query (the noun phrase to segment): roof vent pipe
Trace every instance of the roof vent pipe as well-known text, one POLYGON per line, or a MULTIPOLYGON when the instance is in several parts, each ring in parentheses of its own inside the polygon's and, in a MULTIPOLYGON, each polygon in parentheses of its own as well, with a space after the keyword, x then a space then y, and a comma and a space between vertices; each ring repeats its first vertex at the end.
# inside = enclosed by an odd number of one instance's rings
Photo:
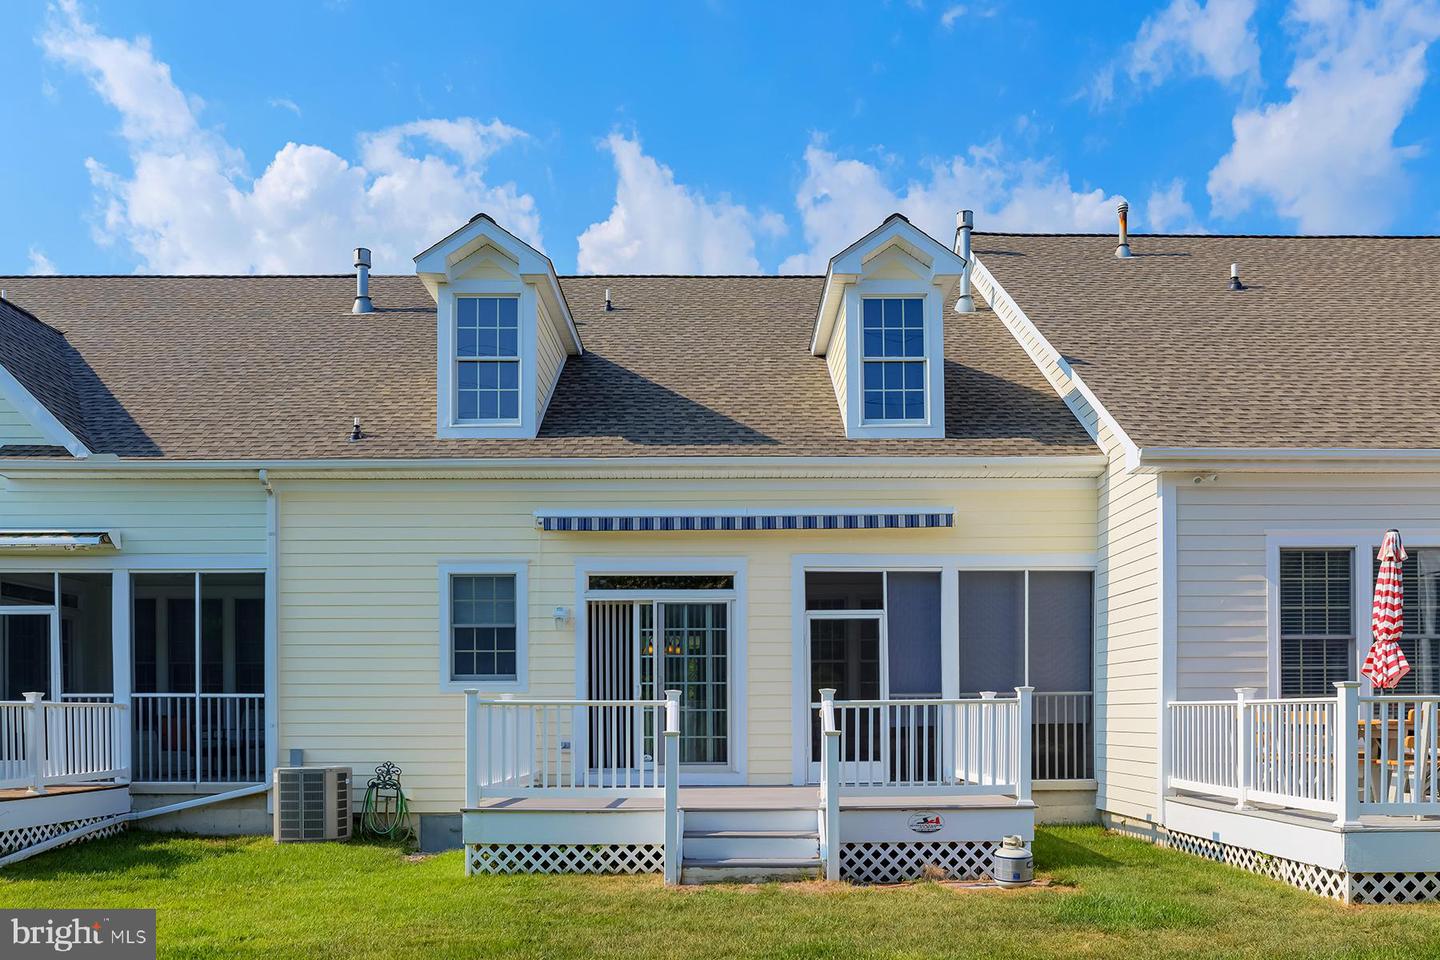
POLYGON ((1233 291, 1238 291, 1246 289, 1240 279, 1238 263, 1231 263, 1229 289, 1233 291))
POLYGON ((352 309, 352 314, 358 314, 374 312, 374 307, 369 294, 369 273, 371 265, 371 250, 362 247, 354 249, 354 264, 357 270, 357 282, 356 295, 352 309))
POLYGON ((604 295, 604 308, 607 313, 613 311, 612 297, 610 288, 605 288, 604 295))
POLYGON ((954 252, 958 254, 964 261, 960 282, 959 297, 955 305, 955 312, 964 314, 976 312, 971 287, 972 254, 971 245, 971 238, 973 227, 973 210, 961 210, 957 215, 957 232, 954 252))
POLYGON ((1128 243, 1128 214, 1129 206, 1127 201, 1121 199, 1117 205, 1118 225, 1118 244, 1114 254, 1116 258, 1129 258, 1133 256, 1128 243))

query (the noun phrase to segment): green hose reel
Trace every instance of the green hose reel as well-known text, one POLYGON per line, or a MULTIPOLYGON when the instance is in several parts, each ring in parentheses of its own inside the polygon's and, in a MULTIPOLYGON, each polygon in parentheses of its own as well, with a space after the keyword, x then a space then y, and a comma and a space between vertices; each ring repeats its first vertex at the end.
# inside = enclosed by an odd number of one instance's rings
POLYGON ((376 767, 375 774, 368 782, 362 810, 361 829, 366 834, 391 840, 416 841, 416 836, 408 814, 408 803, 401 785, 401 768, 391 761, 387 761, 376 767))

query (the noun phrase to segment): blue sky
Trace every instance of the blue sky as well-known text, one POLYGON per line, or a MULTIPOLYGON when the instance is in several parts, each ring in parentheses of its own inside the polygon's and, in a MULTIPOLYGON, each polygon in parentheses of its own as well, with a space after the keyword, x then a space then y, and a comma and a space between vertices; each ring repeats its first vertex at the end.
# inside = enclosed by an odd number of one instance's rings
POLYGON ((810 272, 894 208, 948 240, 956 208, 974 207, 979 229, 1110 230, 1116 198, 1128 198, 1139 229, 1227 232, 1440 232, 1434 43, 1440 36, 1440 0, 1207 0, 1089 4, 1002 0, 821 4, 506 4, 429 2, 424 8, 345 0, 229 5, 154 0, 132 3, 8 3, 0 36, 0 119, 8 147, 0 152, 0 272, 344 272, 355 244, 374 247, 379 270, 406 271, 412 255, 481 208, 548 252, 561 272, 810 272))

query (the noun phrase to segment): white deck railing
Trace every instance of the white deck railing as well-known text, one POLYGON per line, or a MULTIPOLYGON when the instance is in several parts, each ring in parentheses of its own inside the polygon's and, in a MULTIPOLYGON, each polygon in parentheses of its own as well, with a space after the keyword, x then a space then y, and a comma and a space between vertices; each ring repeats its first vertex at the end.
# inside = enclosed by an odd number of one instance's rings
POLYGON ((680 717, 679 691, 668 690, 664 700, 524 699, 509 697, 483 701, 474 690, 466 692, 466 808, 475 809, 488 798, 604 798, 611 801, 643 797, 663 797, 665 832, 665 882, 679 882, 680 840, 678 798, 680 717))
POLYGON ((124 706, 110 703, 46 703, 40 694, 31 694, 23 701, 0 702, 0 789, 26 788, 40 794, 49 786, 106 780, 129 781, 129 733, 124 706))
POLYGON ((1242 688, 1234 700, 1175 702, 1169 703, 1170 735, 1167 785, 1171 789, 1234 799, 1238 808, 1257 803, 1330 814, 1340 823, 1351 823, 1366 815, 1440 816, 1440 697, 1359 696, 1357 683, 1337 684, 1336 698, 1254 699, 1242 688))
POLYGON ((821 730, 827 729, 826 713, 831 714, 836 736, 823 738, 824 748, 836 750, 837 788, 844 794, 888 794, 905 793, 1013 795, 1028 801, 1031 783, 1032 721, 1032 689, 1019 687, 1014 698, 985 694, 975 699, 906 699, 834 701, 833 692, 821 691, 821 730))

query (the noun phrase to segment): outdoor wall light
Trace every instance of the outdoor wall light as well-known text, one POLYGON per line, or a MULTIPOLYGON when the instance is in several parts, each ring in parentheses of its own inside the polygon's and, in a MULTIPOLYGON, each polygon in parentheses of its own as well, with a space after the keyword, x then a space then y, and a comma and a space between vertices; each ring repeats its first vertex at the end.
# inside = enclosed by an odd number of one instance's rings
POLYGON ((564 606, 558 606, 554 608, 553 617, 556 627, 563 627, 570 619, 570 612, 568 608, 564 606))

